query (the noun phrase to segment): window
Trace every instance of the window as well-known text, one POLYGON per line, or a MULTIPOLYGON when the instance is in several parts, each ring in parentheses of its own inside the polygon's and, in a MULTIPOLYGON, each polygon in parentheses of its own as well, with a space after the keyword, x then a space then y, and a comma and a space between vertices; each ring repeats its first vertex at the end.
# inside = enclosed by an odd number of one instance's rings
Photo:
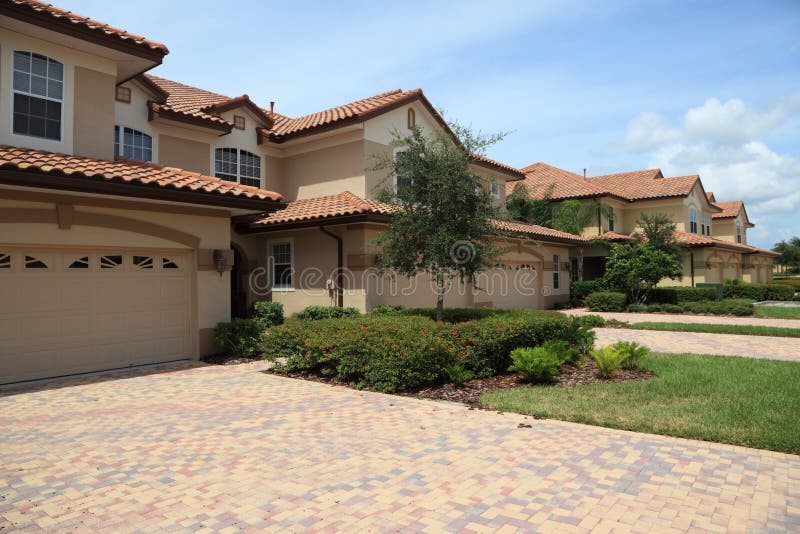
POLYGON ((608 218, 608 229, 611 233, 615 231, 615 213, 613 208, 609 207, 607 216, 608 218))
POLYGON ((736 230, 736 242, 740 244, 742 243, 743 237, 742 227, 741 225, 737 225, 736 230))
POLYGON ((234 148, 217 148, 215 151, 215 176, 221 179, 234 182, 238 182, 245 185, 261 187, 260 157, 247 151, 234 148))
POLYGON ((85 256, 78 258, 73 261, 68 265, 68 269, 89 269, 90 265, 88 256, 85 256))
POLYGON ((154 266, 153 257, 150 256, 134 255, 132 259, 134 268, 137 270, 153 269, 154 266))
POLYGON ((246 117, 238 115, 234 115, 234 128, 241 129, 239 130, 244 130, 246 126, 245 127, 246 123, 245 118, 246 117))
POLYGON ((706 226, 707 236, 711 236, 712 234, 712 219, 711 215, 707 215, 707 221, 706 226))
POLYGON ((117 125, 114 130, 115 142, 114 141, 115 156, 122 156, 133 159, 144 161, 152 161, 153 157, 152 141, 152 137, 149 135, 134 129, 117 125))
POLYGON ((63 64, 45 56, 29 52, 15 51, 13 62, 13 133, 59 141, 61 140, 61 131, 63 95, 63 81, 64 71, 63 64))
POLYGON ((559 263, 560 259, 558 255, 553 255, 553 289, 559 289, 560 285, 560 267, 559 263))
POLYGON ((282 243, 277 243, 272 245, 273 277, 273 281, 272 285, 273 289, 293 289, 293 276, 292 255, 291 244, 287 242, 282 243))
POLYGON ((162 269, 166 270, 170 270, 175 269, 175 270, 180 269, 180 266, 172 259, 163 256, 162 261, 162 269))
POLYGON ((116 89, 116 101, 124 103, 131 103, 131 89, 127 87, 117 86, 116 89))
POLYGON ((47 269, 48 267, 44 262, 37 258, 26 254, 25 259, 25 269, 47 269))
POLYGON ((491 190, 491 194, 493 198, 498 199, 500 198, 500 187, 498 182, 493 180, 490 185, 491 190))
MULTIPOLYGON (((412 180, 410 177, 400 176, 394 176, 395 193, 401 188, 410 187, 412 184, 412 180)), ((402 150, 396 150, 394 154, 394 159, 397 160, 401 158, 405 157, 406 152, 402 150)))
POLYGON ((690 232, 694 234, 697 234, 698 228, 697 217, 697 213, 695 208, 690 208, 690 232))
POLYGON ((7 253, 0 253, 0 269, 11 269, 12 265, 11 259, 11 255, 7 253))
POLYGON ((572 258, 571 261, 571 268, 570 272, 571 276, 570 279, 573 281, 578 281, 578 274, 579 276, 578 267, 578 259, 576 258, 572 258))
POLYGON ((121 270, 123 266, 123 259, 122 255, 108 255, 100 257, 100 270, 121 270))
POLYGON ((711 236, 711 215, 701 214, 701 235, 711 236))
POLYGON ((415 113, 414 109, 410 108, 409 107, 407 114, 407 128, 410 129, 414 129, 416 125, 415 118, 415 113))

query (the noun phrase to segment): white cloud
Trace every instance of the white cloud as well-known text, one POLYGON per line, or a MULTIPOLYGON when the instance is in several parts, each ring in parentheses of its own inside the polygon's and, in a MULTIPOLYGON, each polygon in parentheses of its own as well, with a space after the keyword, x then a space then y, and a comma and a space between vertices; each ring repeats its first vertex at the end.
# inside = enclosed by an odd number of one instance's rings
POLYGON ((797 212, 800 207, 800 155, 780 152, 770 147, 764 139, 777 136, 783 142, 797 139, 797 133, 780 128, 800 120, 800 92, 779 99, 764 109, 753 109, 740 99, 733 99, 723 102, 715 98, 708 99, 703 105, 689 109, 684 115, 679 126, 673 126, 662 116, 654 112, 641 113, 629 123, 625 137, 617 145, 617 150, 630 153, 643 153, 648 159, 647 167, 659 167, 668 176, 699 174, 707 191, 713 191, 718 200, 741 199, 745 201, 749 216, 763 226, 752 233, 763 244, 769 244, 776 235, 792 233, 788 226, 797 226, 797 212))

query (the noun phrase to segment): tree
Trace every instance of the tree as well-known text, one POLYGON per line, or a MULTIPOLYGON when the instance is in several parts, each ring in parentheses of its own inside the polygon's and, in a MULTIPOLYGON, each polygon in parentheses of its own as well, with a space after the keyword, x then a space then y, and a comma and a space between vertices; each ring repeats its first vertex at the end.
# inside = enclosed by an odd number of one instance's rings
POLYGON ((455 280, 470 280, 500 253, 491 237, 496 231, 491 221, 497 214, 484 179, 472 172, 469 167, 472 153, 482 153, 486 148, 502 139, 506 134, 483 135, 458 124, 450 124, 454 137, 443 131, 426 136, 420 128, 414 128, 411 135, 403 138, 395 132, 393 144, 399 149, 394 158, 383 158, 376 167, 386 169, 397 179, 397 187, 385 187, 380 193, 381 199, 398 205, 398 210, 393 213, 389 227, 376 241, 381 250, 377 267, 394 271, 410 277, 423 273, 429 274, 435 284, 437 320, 442 321, 444 297, 455 280))
POLYGON ((643 212, 637 222, 643 231, 633 234, 634 242, 639 243, 645 242, 649 244, 653 247, 668 254, 674 255, 679 258, 680 254, 681 246, 675 238, 676 225, 668 215, 659 213, 652 215, 648 215, 643 212))
POLYGON ((565 200, 559 204, 554 211, 552 228, 565 232, 577 235, 581 235, 583 230, 590 221, 596 212, 597 206, 595 203, 585 204, 578 200, 565 200))
POLYGON ((775 263, 781 265, 786 265, 788 273, 800 272, 800 237, 796 236, 775 244, 773 251, 780 253, 781 255, 775 259, 775 263))
POLYGON ((677 279, 681 277, 681 269, 678 255, 668 253, 647 242, 629 244, 618 244, 612 245, 610 254, 607 260, 604 278, 607 285, 625 293, 630 303, 644 303, 650 291, 664 278, 677 279))
POLYGON ((533 198, 529 189, 524 183, 518 183, 506 198, 505 211, 505 215, 510 219, 551 228, 553 223, 553 209, 551 203, 551 197, 554 186, 549 187, 540 198, 533 198))

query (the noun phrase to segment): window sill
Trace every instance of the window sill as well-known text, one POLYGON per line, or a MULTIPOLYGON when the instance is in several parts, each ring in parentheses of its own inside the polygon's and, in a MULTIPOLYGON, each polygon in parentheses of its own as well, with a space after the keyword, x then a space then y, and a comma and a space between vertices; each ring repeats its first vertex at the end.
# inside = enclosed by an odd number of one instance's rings
POLYGON ((272 292, 282 293, 283 292, 295 292, 295 288, 281 287, 272 287, 272 292))

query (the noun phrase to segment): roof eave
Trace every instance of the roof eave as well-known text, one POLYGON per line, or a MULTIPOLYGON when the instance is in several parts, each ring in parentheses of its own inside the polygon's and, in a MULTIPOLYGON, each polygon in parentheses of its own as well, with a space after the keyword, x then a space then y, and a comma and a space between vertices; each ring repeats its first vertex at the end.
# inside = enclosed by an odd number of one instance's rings
POLYGON ((236 226, 237 233, 246 234, 267 233, 269 232, 335 225, 348 224, 363 222, 370 222, 389 223, 391 219, 391 215, 371 212, 366 213, 359 213, 321 217, 275 223, 250 223, 240 224, 236 226))

